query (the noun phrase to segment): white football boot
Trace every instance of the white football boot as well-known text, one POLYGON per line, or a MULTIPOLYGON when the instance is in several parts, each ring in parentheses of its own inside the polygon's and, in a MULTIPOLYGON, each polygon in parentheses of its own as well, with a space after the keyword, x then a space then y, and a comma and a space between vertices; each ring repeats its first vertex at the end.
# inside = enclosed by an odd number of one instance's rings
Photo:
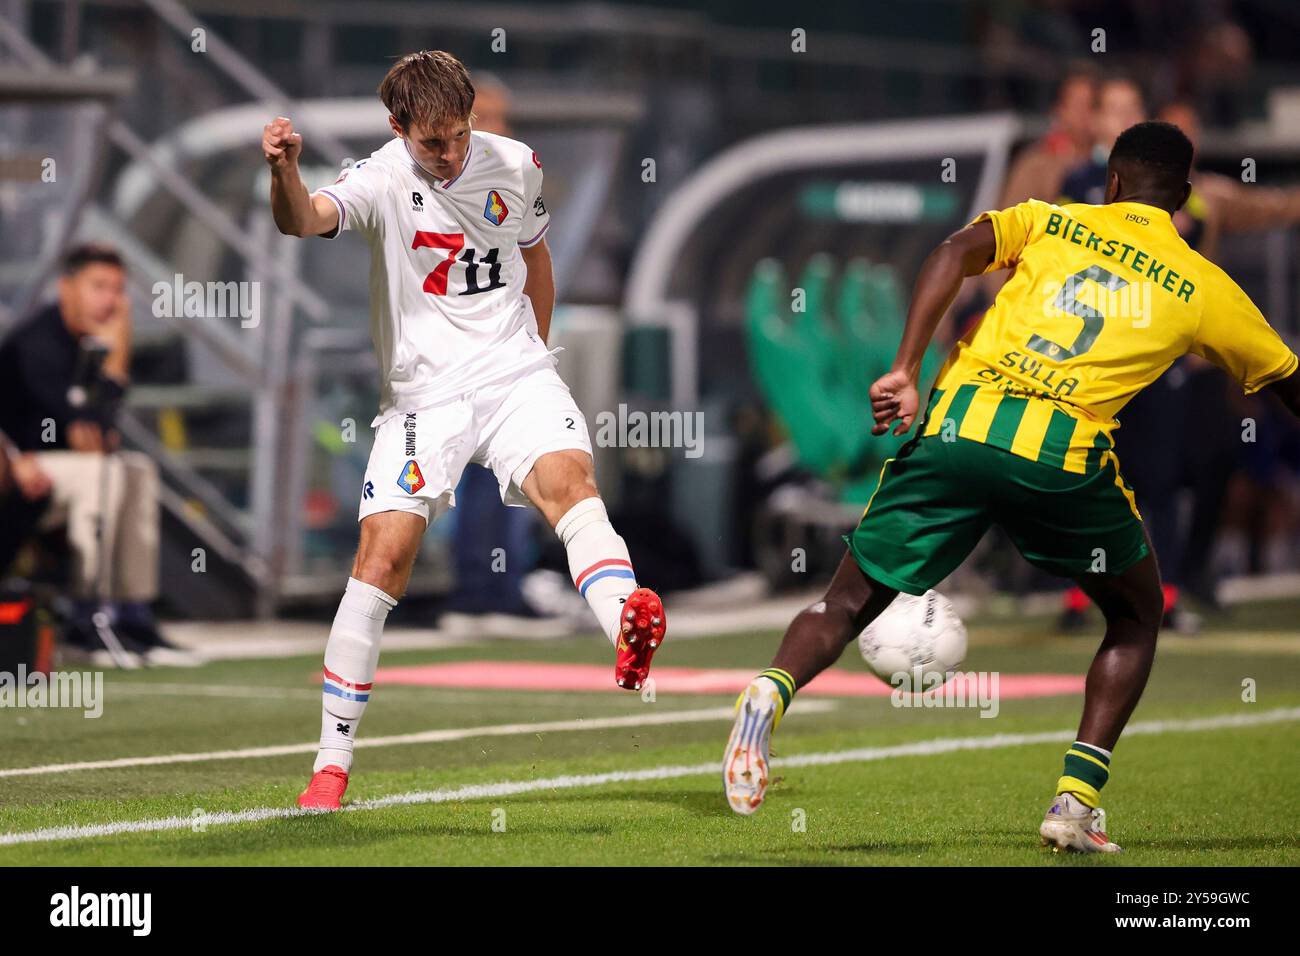
POLYGON ((1105 831, 1105 811, 1100 808, 1090 808, 1070 793, 1057 794, 1045 816, 1039 830, 1042 845, 1053 847, 1053 851, 1066 850, 1088 853, 1115 853, 1121 851, 1121 847, 1110 841, 1105 831))
POLYGON ((769 752, 771 735, 783 712, 781 695, 772 681, 766 678, 757 678, 748 685, 737 700, 736 711, 737 715, 724 757, 723 780, 728 803, 735 812, 744 815, 753 814, 762 804, 770 778, 769 752))

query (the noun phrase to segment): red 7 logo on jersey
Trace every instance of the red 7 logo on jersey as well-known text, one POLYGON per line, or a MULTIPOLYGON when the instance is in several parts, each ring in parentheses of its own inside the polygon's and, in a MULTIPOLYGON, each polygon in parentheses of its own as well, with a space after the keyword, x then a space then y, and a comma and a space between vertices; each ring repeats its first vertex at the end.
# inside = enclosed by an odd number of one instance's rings
POLYGON ((447 256, 433 271, 426 276, 422 287, 424 292, 438 296, 448 295, 450 269, 459 256, 459 261, 465 264, 465 290, 457 294, 464 296, 490 292, 505 287, 507 283, 502 278, 502 263, 499 259, 499 248, 491 248, 478 260, 475 248, 465 248, 465 234, 447 234, 424 231, 416 231, 411 249, 430 248, 447 250, 447 256), (479 264, 488 266, 487 285, 479 284, 479 264))
POLYGON ((411 249, 427 247, 448 250, 447 257, 431 272, 424 278, 423 291, 435 295, 447 295, 449 271, 458 254, 464 246, 465 238, 464 234, 447 234, 424 231, 416 231, 411 249))

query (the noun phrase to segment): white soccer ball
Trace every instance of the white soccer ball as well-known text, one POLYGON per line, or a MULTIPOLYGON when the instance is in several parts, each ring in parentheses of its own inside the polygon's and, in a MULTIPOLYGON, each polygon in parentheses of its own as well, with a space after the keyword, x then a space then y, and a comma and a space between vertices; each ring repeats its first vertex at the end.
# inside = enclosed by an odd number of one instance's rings
POLYGON ((967 649, 967 633, 964 624, 947 598, 932 589, 919 596, 899 593, 894 601, 859 635, 858 644, 863 658, 874 673, 895 688, 920 692, 941 686, 964 660, 967 649))

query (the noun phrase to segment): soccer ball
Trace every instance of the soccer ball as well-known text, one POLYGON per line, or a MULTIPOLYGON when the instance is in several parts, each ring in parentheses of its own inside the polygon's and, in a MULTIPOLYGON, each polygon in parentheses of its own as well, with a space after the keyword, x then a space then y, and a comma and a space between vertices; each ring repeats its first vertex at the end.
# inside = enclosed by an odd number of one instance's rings
POLYGON ((963 661, 967 650, 966 628, 949 600, 934 590, 929 590, 919 597, 900 592, 893 602, 859 635, 858 642, 863 659, 878 677, 897 689, 922 691, 941 686, 963 661))

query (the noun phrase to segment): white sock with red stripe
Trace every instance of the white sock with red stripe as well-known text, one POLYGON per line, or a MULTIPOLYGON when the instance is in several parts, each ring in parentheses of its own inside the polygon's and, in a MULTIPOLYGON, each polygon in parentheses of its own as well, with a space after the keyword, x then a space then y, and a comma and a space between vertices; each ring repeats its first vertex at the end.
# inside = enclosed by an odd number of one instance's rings
POLYGON ((626 544, 610 523, 602 500, 597 496, 576 503, 557 522, 555 530, 567 551, 569 566, 575 585, 594 612, 602 630, 616 647, 620 632, 620 615, 624 601, 637 587, 626 544))
POLYGON ((354 739, 371 692, 385 619, 397 601, 382 590, 350 577, 331 629, 325 652, 322 697, 322 727, 319 750, 313 773, 333 764, 349 772, 352 762, 354 739))

